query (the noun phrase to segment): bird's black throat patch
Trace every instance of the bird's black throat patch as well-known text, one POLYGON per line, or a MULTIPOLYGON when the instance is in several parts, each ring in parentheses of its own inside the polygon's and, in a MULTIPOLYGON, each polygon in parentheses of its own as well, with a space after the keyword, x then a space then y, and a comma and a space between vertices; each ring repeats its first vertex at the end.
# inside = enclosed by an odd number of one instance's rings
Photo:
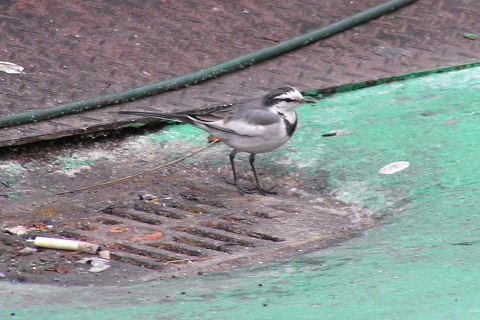
POLYGON ((295 121, 292 123, 289 121, 287 119, 283 114, 279 113, 279 114, 283 116, 283 119, 286 127, 286 131, 288 136, 292 136, 296 129, 297 123, 297 121, 295 121))

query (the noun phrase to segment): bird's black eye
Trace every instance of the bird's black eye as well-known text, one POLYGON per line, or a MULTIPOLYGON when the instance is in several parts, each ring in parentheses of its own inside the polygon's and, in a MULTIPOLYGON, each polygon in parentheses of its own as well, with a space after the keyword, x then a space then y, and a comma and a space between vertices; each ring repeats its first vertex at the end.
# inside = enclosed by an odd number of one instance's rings
POLYGON ((290 98, 286 98, 282 100, 288 102, 293 102, 297 100, 295 100, 290 98))

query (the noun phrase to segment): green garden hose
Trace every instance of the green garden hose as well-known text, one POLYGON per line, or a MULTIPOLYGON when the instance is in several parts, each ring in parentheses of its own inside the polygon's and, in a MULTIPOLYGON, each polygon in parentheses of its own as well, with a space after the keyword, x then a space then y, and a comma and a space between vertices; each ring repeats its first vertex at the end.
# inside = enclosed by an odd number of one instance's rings
POLYGON ((198 83, 238 69, 244 68, 262 61, 298 48, 366 22, 418 0, 391 0, 371 8, 309 33, 279 43, 252 53, 246 54, 208 68, 199 70, 192 73, 149 84, 120 92, 41 109, 0 117, 0 127, 4 127, 49 119, 61 116, 130 101, 178 88, 198 83))

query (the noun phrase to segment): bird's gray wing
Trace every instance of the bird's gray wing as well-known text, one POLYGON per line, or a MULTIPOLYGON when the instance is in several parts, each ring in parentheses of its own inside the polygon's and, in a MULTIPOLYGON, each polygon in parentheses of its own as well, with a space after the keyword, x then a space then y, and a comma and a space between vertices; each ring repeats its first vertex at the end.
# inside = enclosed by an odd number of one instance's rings
POLYGON ((279 115, 271 112, 266 109, 244 109, 237 113, 238 117, 251 125, 270 125, 275 123, 279 121, 279 115))
POLYGON ((279 121, 280 117, 276 114, 271 112, 266 109, 239 108, 236 108, 226 111, 211 113, 207 115, 195 116, 191 116, 196 122, 215 129, 244 136, 254 136, 261 135, 266 130, 266 126, 271 125, 279 121))

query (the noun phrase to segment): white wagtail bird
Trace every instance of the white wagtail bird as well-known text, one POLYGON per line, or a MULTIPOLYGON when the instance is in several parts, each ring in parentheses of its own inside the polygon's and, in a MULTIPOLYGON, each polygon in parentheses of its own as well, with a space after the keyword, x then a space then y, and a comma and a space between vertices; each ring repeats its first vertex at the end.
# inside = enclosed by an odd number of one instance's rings
POLYGON ((242 193, 253 193, 257 191, 263 195, 275 193, 260 186, 254 163, 256 154, 270 152, 285 144, 295 131, 297 124, 297 117, 294 108, 301 103, 314 103, 315 101, 306 99, 298 90, 292 87, 282 87, 268 94, 260 99, 255 99, 237 103, 175 113, 162 113, 135 111, 121 111, 120 114, 138 115, 186 123, 199 128, 218 138, 233 149, 229 156, 233 174, 233 185, 242 193), (249 160, 255 180, 255 188, 249 188, 241 187, 238 182, 234 159, 238 152, 250 153, 249 160))

